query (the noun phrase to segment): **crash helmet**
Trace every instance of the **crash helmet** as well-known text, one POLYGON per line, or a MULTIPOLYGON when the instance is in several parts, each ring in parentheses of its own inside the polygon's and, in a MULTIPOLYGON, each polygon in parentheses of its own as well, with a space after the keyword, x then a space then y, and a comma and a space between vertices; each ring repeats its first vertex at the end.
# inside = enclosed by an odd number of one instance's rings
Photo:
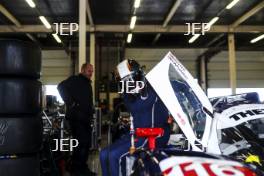
POLYGON ((116 69, 115 78, 116 76, 116 81, 118 81, 123 84, 124 84, 125 87, 129 85, 129 87, 131 87, 130 93, 137 94, 141 92, 142 86, 144 86, 145 82, 145 74, 142 68, 138 62, 132 59, 126 59, 117 65, 116 69))

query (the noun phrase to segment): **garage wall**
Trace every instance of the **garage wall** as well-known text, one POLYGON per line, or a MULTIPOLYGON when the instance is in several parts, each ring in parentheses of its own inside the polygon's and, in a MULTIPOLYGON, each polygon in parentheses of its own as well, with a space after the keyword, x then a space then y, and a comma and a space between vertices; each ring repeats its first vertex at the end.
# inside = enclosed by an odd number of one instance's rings
MULTIPOLYGON (((237 87, 240 88, 264 88, 264 52, 239 51, 237 53, 236 51, 237 67, 237 87)), ((208 68, 209 87, 212 88, 228 88, 229 86, 229 72, 228 57, 228 53, 227 51, 223 51, 213 57, 209 63, 208 68)))
POLYGON ((108 47, 102 46, 101 48, 101 52, 100 57, 101 55, 101 61, 100 59, 101 64, 100 68, 98 68, 100 72, 98 75, 100 78, 105 77, 109 77, 110 80, 111 78, 111 72, 113 72, 116 66, 119 62, 119 58, 120 56, 119 52, 120 52, 118 47, 106 46, 108 47))
POLYGON ((199 55, 203 53, 206 49, 152 49, 132 48, 127 48, 125 52, 125 58, 128 59, 134 59, 138 61, 141 65, 145 65, 147 70, 147 72, 154 66, 165 56, 167 52, 171 51, 183 64, 191 73, 195 78, 196 76, 196 71, 197 73, 196 67, 196 63, 195 61, 199 55))
POLYGON ((71 75, 72 71, 71 64, 71 60, 64 50, 43 50, 42 53, 42 73, 41 80, 44 85, 56 85, 61 81, 65 79, 69 76, 71 75))
MULTIPOLYGON (((142 65, 146 65, 147 71, 148 71, 164 57, 168 51, 171 51, 185 66, 191 73, 195 78, 197 73, 195 60, 198 56, 206 50, 204 49, 168 49, 130 48, 125 49, 125 58, 131 59, 135 59, 142 65)), ((239 51, 236 52, 237 64, 237 70, 238 88, 264 88, 264 52, 239 51)), ((70 76, 72 71, 71 66, 71 60, 67 55, 64 50, 42 50, 42 75, 41 79, 44 84, 55 85, 70 76)), ((212 58, 208 65, 209 88, 229 88, 229 82, 228 51, 223 51, 216 55, 212 58)), ((102 70, 108 70, 103 68, 102 70)))
MULTIPOLYGON (((127 48, 125 52, 125 57, 129 59, 136 59, 142 65, 146 65, 148 71, 163 58, 166 53, 170 51, 178 58, 191 73, 195 78, 197 73, 195 60, 198 56, 203 53, 206 49, 153 49, 145 48, 147 49, 137 48, 127 48)), ((237 83, 239 88, 264 88, 264 52, 246 51, 236 51, 237 65, 237 83)), ((229 72, 228 55, 228 51, 223 51, 218 54, 214 56, 211 60, 208 65, 208 70, 209 88, 229 88, 229 72)))

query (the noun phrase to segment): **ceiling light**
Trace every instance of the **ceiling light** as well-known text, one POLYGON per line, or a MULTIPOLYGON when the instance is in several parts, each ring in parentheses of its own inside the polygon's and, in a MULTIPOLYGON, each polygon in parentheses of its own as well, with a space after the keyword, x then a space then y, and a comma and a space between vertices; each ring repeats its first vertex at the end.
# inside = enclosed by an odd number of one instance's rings
POLYGON ((57 42, 60 43, 62 42, 58 35, 56 34, 52 34, 52 35, 57 42))
POLYGON ((132 16, 130 24, 130 29, 134 29, 137 17, 136 16, 132 16))
POLYGON ((131 43, 132 39, 132 33, 129 33, 127 37, 127 43, 131 43))
POLYGON ((210 22, 206 24, 205 28, 208 29, 217 21, 219 20, 219 17, 214 17, 210 22))
POLYGON ((229 3, 226 7, 226 9, 231 9, 235 4, 239 2, 239 0, 233 0, 233 1, 229 3))
POLYGON ((25 0, 31 8, 35 8, 36 6, 36 5, 33 0, 25 0))
POLYGON ((44 16, 39 16, 39 18, 43 24, 44 24, 46 28, 50 29, 51 27, 51 25, 50 24, 44 16))
POLYGON ((192 43, 202 34, 196 34, 194 35, 193 35, 191 39, 187 42, 192 43))
POLYGON ((261 35, 251 40, 250 43, 255 43, 260 40, 264 39, 264 34, 261 35))
POLYGON ((139 8, 141 0, 135 0, 134 4, 134 8, 139 8))

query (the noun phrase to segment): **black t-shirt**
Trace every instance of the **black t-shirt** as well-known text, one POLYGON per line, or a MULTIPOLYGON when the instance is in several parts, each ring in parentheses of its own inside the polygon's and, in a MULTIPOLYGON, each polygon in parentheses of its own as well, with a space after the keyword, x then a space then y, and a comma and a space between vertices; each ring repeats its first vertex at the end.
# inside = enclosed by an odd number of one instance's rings
POLYGON ((79 75, 69 77, 69 78, 63 81, 58 85, 58 89, 62 98, 66 104, 68 110, 72 109, 73 108, 78 108, 79 111, 83 113, 87 114, 87 116, 91 116, 94 112, 93 107, 93 96, 92 91, 91 80, 87 78, 81 74, 77 74, 79 75))

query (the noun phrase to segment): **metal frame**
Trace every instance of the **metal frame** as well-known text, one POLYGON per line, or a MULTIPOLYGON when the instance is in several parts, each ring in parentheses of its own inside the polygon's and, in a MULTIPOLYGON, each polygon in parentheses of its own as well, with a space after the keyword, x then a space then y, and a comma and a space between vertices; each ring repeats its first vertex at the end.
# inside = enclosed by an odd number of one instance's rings
POLYGON ((87 0, 79 0, 79 53, 78 64, 79 72, 81 72, 81 68, 82 64, 86 62, 86 32, 87 28, 86 23, 86 16, 87 0))
MULTIPOLYGON (((133 31, 133 33, 186 33, 188 29, 187 30, 187 25, 170 25, 166 28, 165 28, 161 25, 136 25, 133 31)), ((229 29, 231 28, 227 25, 215 25, 206 33, 249 33, 264 32, 264 26, 252 25, 241 25, 237 27, 232 30, 229 29)), ((51 29, 47 29, 42 25, 23 25, 20 27, 18 27, 14 25, 1 25, 0 28, 0 33, 51 33, 52 31, 51 29)), ((86 32, 111 32, 116 33, 114 32, 126 33, 130 30, 128 25, 102 25, 98 24, 93 27, 91 25, 87 25, 86 28, 86 32)), ((66 30, 65 30, 65 32, 70 32, 66 30)), ((52 27, 55 28, 54 24, 52 27)), ((65 28, 67 27, 66 25, 65 28)))
POLYGON ((239 18, 232 24, 230 26, 231 29, 236 27, 238 26, 249 18, 253 15, 255 14, 263 8, 264 8, 264 1, 261 2, 254 7, 244 14, 239 18))
POLYGON ((94 23, 92 15, 90 6, 89 1, 90 0, 87 0, 86 6, 86 10, 89 22, 89 23, 91 26, 92 28, 94 25, 94 23))
MULTIPOLYGON (((20 28, 22 25, 7 9, 2 5, 0 3, 0 12, 13 23, 14 23, 16 27, 20 28)), ((26 37, 27 35, 32 41, 37 42, 38 42, 36 38, 30 34, 28 33, 26 33, 26 37)))
MULTIPOLYGON (((165 19, 162 25, 165 29, 166 28, 168 24, 176 12, 180 5, 182 1, 183 0, 175 0, 175 2, 168 14, 165 19)), ((153 44, 155 44, 157 42, 161 35, 159 32, 155 37, 152 43, 153 44)))

